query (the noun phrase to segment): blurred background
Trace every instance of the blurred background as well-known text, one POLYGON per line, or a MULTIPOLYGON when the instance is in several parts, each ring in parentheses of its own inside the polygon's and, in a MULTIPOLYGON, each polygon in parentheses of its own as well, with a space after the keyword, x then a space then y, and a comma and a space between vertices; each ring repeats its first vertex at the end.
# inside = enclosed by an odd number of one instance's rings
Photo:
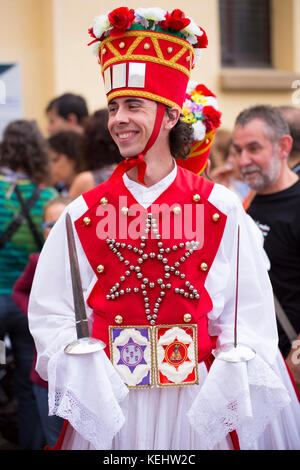
POLYGON ((42 131, 46 130, 45 107, 52 98, 69 91, 86 97, 90 112, 105 106, 105 96, 100 74, 100 68, 88 45, 89 39, 88 28, 92 26, 94 17, 120 6, 139 7, 158 6, 167 10, 180 8, 206 30, 209 43, 194 71, 192 78, 203 83, 217 94, 223 117, 222 122, 224 127, 231 129, 236 116, 242 108, 262 102, 277 105, 300 105, 300 56, 297 46, 300 42, 300 0, 186 0, 183 6, 180 0, 132 1, 113 0, 108 4, 101 0, 0 0, 0 97, 1 129, 5 128, 3 120, 11 121, 11 116, 37 120, 42 131))

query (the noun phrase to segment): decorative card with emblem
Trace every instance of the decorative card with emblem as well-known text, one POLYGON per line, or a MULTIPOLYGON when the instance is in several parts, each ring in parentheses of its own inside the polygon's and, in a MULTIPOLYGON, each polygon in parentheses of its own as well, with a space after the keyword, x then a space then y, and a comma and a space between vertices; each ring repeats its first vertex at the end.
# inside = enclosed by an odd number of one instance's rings
POLYGON ((154 337, 156 354, 155 353, 156 363, 156 382, 159 387, 170 386, 177 386, 198 384, 197 343, 197 330, 196 325, 177 325, 173 326, 167 325, 155 326, 154 337))
POLYGON ((190 385, 198 384, 197 343, 197 329, 196 325, 163 325, 154 327, 144 326, 140 326, 110 327, 110 349, 111 361, 124 382, 130 388, 145 388, 154 386, 154 375, 158 387, 190 385))
POLYGON ((150 327, 129 326, 127 327, 110 327, 110 349, 111 361, 124 382, 130 388, 144 388, 153 386, 153 357, 152 332, 150 327))

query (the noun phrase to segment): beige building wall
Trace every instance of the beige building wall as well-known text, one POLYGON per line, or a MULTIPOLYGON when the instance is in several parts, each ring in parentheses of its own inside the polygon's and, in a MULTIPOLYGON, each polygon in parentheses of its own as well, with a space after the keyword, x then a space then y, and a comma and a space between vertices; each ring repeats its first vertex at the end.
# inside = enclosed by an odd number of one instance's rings
POLYGON ((223 114, 223 127, 231 128, 239 111, 247 106, 258 103, 268 103, 276 105, 291 104, 296 91, 291 86, 296 79, 300 79, 300 57, 297 49, 300 39, 300 0, 272 0, 273 54, 274 70, 223 70, 220 61, 220 46, 218 0, 186 0, 183 7, 182 1, 172 0, 152 2, 143 0, 139 1, 130 0, 126 2, 119 0, 107 2, 95 0, 0 0, 0 62, 19 62, 22 70, 22 85, 24 117, 37 120, 44 132, 46 124, 44 111, 47 104, 53 97, 68 91, 80 94, 86 98, 91 112, 106 105, 99 65, 91 50, 87 45, 89 38, 87 30, 92 26, 94 17, 122 5, 134 8, 139 7, 159 6, 167 10, 181 8, 207 31, 209 46, 203 53, 203 58, 195 67, 192 78, 204 83, 218 95, 220 109, 223 114))

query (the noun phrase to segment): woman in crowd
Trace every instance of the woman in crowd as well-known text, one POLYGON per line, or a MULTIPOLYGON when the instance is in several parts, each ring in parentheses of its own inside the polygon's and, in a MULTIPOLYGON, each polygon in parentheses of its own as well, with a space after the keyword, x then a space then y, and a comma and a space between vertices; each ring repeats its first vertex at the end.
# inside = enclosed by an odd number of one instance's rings
POLYGON ((0 270, 2 274, 0 278, 0 339, 7 337, 10 343, 15 364, 16 396, 18 403, 18 415, 19 445, 20 449, 40 449, 40 420, 30 378, 30 374, 34 348, 34 343, 28 328, 27 318, 16 305, 12 297, 13 285, 24 269, 31 253, 40 251, 43 243, 43 237, 41 228, 43 209, 49 200, 57 194, 55 190, 49 187, 49 160, 46 142, 34 121, 19 120, 11 123, 6 127, 0 147, 0 270))
POLYGON ((82 169, 82 160, 81 156, 82 140, 82 136, 77 132, 70 130, 66 131, 61 131, 51 136, 48 140, 50 155, 52 185, 56 187, 59 192, 64 196, 68 195, 71 186, 76 176, 82 169))

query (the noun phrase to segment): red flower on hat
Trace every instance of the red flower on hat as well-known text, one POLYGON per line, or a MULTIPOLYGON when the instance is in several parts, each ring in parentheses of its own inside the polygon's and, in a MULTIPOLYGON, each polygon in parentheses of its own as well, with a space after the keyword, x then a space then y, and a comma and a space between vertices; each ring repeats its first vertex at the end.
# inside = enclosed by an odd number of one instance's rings
POLYGON ((130 27, 133 22, 135 17, 134 10, 126 7, 121 7, 116 9, 109 13, 108 18, 113 28, 110 32, 110 36, 115 37, 121 37, 130 27))
POLYGON ((200 93, 204 96, 211 96, 216 98, 216 95, 211 92, 205 85, 201 84, 200 84, 196 86, 195 90, 199 93, 200 93))
POLYGON ((97 39, 93 31, 93 27, 92 27, 88 29, 88 32, 90 36, 94 39, 97 39))
POLYGON ((212 106, 205 106, 202 111, 205 117, 205 122, 206 128, 208 132, 213 129, 215 129, 219 127, 221 123, 221 113, 212 106))
POLYGON ((208 39, 205 31, 201 26, 200 28, 203 34, 200 36, 196 36, 198 41, 197 46, 197 47, 202 48, 206 48, 208 45, 208 39))
POLYGON ((166 15, 166 19, 163 21, 159 23, 162 28, 167 30, 168 29, 175 29, 173 30, 179 31, 185 28, 190 24, 191 20, 185 17, 185 14, 180 9, 176 9, 171 12, 171 13, 167 12, 166 15))

